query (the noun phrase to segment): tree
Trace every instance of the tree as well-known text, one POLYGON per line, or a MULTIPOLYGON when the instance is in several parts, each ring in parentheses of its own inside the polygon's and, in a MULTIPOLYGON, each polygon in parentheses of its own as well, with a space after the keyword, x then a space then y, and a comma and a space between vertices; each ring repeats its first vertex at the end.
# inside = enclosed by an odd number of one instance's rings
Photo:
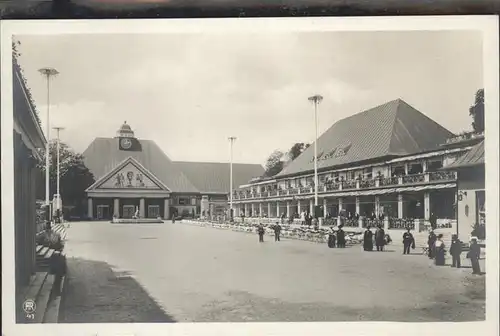
POLYGON ((280 150, 275 150, 269 157, 266 162, 265 169, 265 176, 269 177, 273 176, 277 174, 282 170, 284 166, 284 161, 283 163, 282 159, 284 155, 283 152, 279 151, 280 150))
POLYGON ((484 104, 484 89, 479 89, 475 95, 475 100, 474 105, 470 107, 469 111, 469 115, 473 117, 472 127, 475 132, 483 132, 485 127, 484 104))
POLYGON ((291 148, 288 153, 289 160, 292 161, 294 160, 310 146, 310 144, 308 144, 301 142, 303 143, 295 143, 291 148))
MULTIPOLYGON (((60 188, 61 198, 64 206, 74 206, 78 212, 83 211, 82 203, 86 198, 85 190, 95 182, 94 176, 86 166, 83 160, 82 154, 77 153, 64 143, 60 143, 60 188)), ((57 193, 57 144, 56 140, 52 140, 49 145, 50 155, 50 169, 49 173, 50 179, 49 183, 50 197, 57 193)), ((39 168, 45 175, 45 161, 38 163, 39 168)), ((45 158, 45 148, 39 150, 42 158, 45 158)), ((45 183, 42 187, 45 188, 45 183)))

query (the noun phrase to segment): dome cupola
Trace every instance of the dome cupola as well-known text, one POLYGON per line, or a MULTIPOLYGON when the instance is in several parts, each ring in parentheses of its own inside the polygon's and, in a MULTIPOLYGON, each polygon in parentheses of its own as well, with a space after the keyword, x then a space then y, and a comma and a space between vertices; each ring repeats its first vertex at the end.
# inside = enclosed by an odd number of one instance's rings
POLYGON ((134 137, 134 133, 131 128, 127 123, 126 120, 124 123, 117 132, 117 137, 127 137, 132 138, 134 137))

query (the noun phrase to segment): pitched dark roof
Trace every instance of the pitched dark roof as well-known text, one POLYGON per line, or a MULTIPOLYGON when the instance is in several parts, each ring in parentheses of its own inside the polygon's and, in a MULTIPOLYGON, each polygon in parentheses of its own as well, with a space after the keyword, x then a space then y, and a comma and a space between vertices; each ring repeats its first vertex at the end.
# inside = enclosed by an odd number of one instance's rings
MULTIPOLYGON (((173 162, 176 167, 185 174, 194 186, 201 192, 207 192, 228 193, 230 189, 230 170, 229 163, 188 162, 173 162)), ((261 176, 264 172, 262 165, 256 164, 249 164, 233 163, 233 189, 237 188, 240 185, 248 183, 253 178, 257 176, 261 176)))
POLYGON ((188 179, 173 163, 163 151, 159 147, 156 143, 150 140, 139 140, 142 148, 142 151, 127 151, 119 150, 119 138, 96 138, 83 153, 85 164, 94 175, 95 179, 98 180, 110 172, 117 166, 129 157, 133 157, 135 159, 154 175, 173 192, 199 192, 188 179))
MULTIPOLYGON (((333 167, 381 157, 409 155, 436 148, 454 134, 449 131, 402 100, 398 99, 338 121, 319 137, 317 142, 318 152, 318 168, 333 167), (339 149, 344 149, 345 155, 335 155, 340 153, 339 149)), ((277 177, 312 171, 314 167, 313 159, 314 155, 314 143, 279 173, 277 177)))
POLYGON ((479 165, 483 165, 485 163, 484 158, 485 153, 484 146, 484 140, 474 146, 467 152, 460 157, 454 162, 450 165, 443 168, 446 169, 453 169, 470 167, 479 165))

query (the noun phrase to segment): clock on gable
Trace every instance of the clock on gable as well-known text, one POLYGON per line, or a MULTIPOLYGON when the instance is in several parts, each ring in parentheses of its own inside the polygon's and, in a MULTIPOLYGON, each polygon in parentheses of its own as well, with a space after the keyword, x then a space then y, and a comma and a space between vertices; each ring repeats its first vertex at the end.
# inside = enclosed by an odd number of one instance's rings
POLYGON ((121 139, 120 140, 120 147, 125 150, 127 150, 131 148, 132 146, 132 142, 130 138, 123 138, 121 139))

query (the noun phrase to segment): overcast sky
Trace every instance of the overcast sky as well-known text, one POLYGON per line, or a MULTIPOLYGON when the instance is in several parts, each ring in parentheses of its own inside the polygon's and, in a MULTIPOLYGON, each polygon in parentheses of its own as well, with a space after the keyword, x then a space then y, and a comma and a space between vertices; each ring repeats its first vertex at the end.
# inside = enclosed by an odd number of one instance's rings
POLYGON ((113 137, 124 120, 131 125, 137 137, 156 141, 173 161, 227 161, 229 152, 227 136, 237 136, 233 156, 236 162, 262 163, 274 149, 287 150, 295 142, 314 140, 313 110, 306 97, 318 93, 325 97, 319 111, 319 132, 323 132, 338 120, 399 97, 453 132, 469 129, 471 122, 468 112, 476 91, 483 86, 482 65, 482 40, 479 32, 342 32, 273 34, 139 35, 85 35, 19 36, 21 57, 20 61, 40 112, 45 131, 46 113, 46 84, 37 69, 47 66, 54 67, 61 73, 51 87, 51 125, 66 127, 60 138, 81 153, 95 137, 113 137))

